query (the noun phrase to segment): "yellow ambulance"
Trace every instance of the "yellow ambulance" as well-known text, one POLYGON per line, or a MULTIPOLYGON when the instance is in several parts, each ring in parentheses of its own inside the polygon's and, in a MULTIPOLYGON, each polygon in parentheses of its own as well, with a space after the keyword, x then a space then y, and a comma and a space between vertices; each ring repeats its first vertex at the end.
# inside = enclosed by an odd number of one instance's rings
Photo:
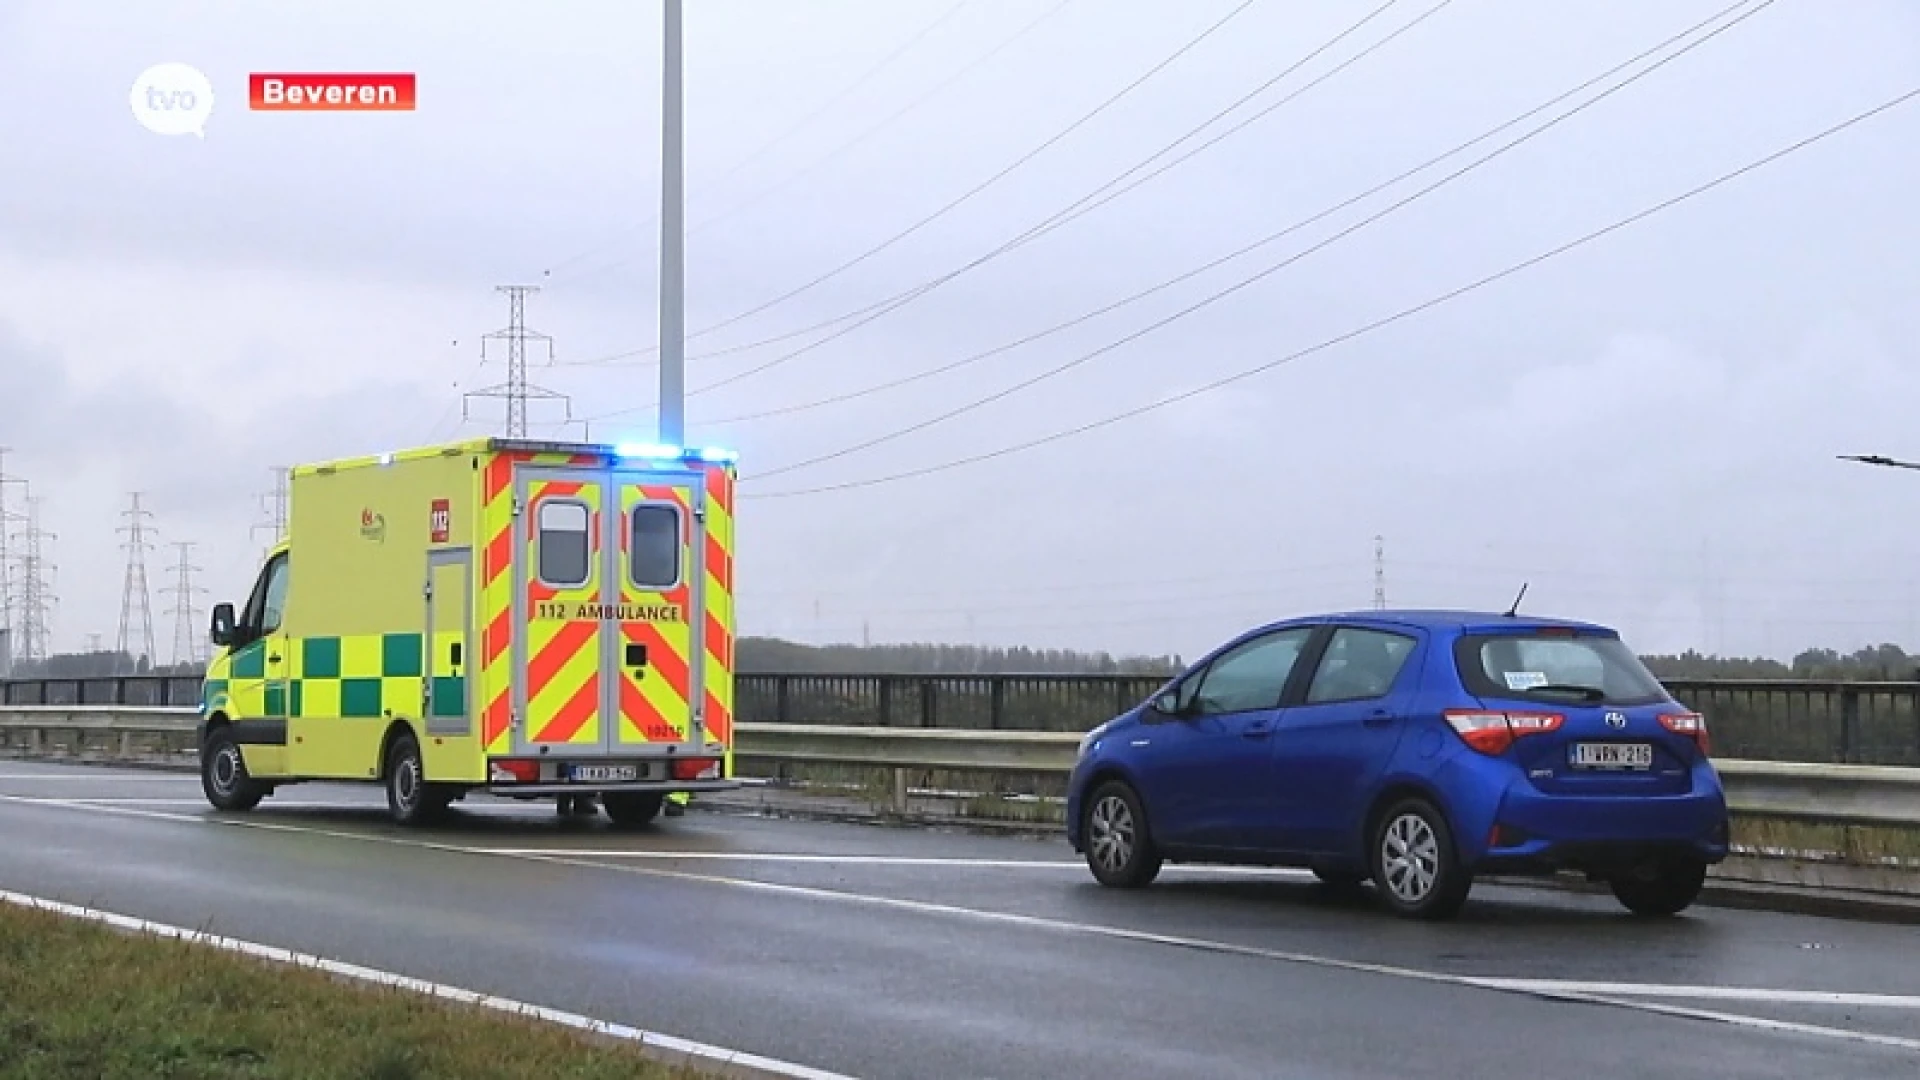
POLYGON ((392 817, 403 824, 428 823, 468 793, 602 806, 616 825, 641 825, 658 816, 667 798, 732 787, 734 659, 733 560, 734 455, 722 450, 482 439, 299 467, 290 476, 288 532, 269 554, 244 607, 216 605, 198 734, 203 790, 213 807, 249 810, 282 785, 307 781, 382 782, 392 817))

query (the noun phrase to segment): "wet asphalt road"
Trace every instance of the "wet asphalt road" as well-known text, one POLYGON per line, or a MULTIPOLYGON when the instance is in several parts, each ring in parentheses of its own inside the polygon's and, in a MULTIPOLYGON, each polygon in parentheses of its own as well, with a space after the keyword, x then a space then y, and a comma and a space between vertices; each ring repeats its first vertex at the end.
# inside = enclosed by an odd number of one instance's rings
POLYGON ((208 930, 866 1078, 1399 1077, 1877 1078, 1920 1075, 1920 931, 1906 927, 1703 907, 1664 923, 1631 919, 1609 897, 1481 885, 1460 920, 1439 926, 1402 922, 1294 873, 1169 868, 1152 889, 1132 894, 1099 889, 1063 843, 693 814, 633 835, 554 817, 551 807, 469 800, 455 824, 422 833, 388 826, 377 788, 290 787, 248 815, 213 813, 188 775, 0 761, 0 888, 208 930), (1892 997, 1827 1001, 1812 992, 1892 997))

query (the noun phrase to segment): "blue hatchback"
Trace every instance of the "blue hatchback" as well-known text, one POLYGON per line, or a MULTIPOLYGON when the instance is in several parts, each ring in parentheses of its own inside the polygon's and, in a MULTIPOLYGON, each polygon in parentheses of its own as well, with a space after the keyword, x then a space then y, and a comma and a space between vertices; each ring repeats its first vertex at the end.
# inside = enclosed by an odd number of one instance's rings
POLYGON ((1697 899, 1709 866, 1728 855, 1728 813, 1720 781, 1709 760, 1705 720, 1676 701, 1612 629, 1587 623, 1475 612, 1379 611, 1287 620, 1242 635, 1203 658, 1146 702, 1087 734, 1069 784, 1068 839, 1100 883, 1121 888, 1146 886, 1166 861, 1308 867, 1328 883, 1352 887, 1371 879, 1386 905, 1403 915, 1445 919, 1460 910, 1476 875, 1578 872, 1609 884, 1622 905, 1639 914, 1674 914, 1697 899))

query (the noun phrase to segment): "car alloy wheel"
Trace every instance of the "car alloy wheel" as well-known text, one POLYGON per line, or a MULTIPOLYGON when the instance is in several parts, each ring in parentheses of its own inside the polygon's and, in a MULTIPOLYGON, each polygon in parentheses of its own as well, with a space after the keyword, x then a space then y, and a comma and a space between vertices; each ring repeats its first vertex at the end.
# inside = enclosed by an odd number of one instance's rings
POLYGON ((1462 907, 1472 886, 1472 872, 1457 856, 1450 828, 1443 814, 1429 801, 1414 796, 1386 808, 1374 835, 1371 876, 1381 896, 1397 914, 1434 921, 1452 917, 1462 907))
POLYGON ((1132 858, 1136 841, 1136 830, 1133 815, 1125 800, 1116 793, 1105 796, 1096 804, 1090 817, 1089 840, 1090 854, 1100 869, 1115 875, 1122 873, 1132 858))
POLYGON ((1417 907, 1432 893, 1439 871, 1439 851, 1437 839, 1430 825, 1417 813, 1403 813, 1392 820, 1385 831, 1382 841, 1386 887, 1400 903, 1408 907, 1417 907))
POLYGON ((1089 796, 1084 825, 1084 848, 1089 867, 1100 884, 1121 888, 1135 888, 1147 885, 1159 874, 1163 860, 1153 844, 1145 812, 1136 793, 1122 781, 1112 781, 1102 785, 1089 796))

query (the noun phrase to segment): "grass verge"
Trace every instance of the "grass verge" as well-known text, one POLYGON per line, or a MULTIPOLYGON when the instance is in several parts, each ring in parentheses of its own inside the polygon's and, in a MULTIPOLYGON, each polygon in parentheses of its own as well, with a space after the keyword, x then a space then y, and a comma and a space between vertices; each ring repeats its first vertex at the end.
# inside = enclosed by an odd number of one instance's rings
POLYGON ((128 1080, 153 1078, 278 1080, 426 1080, 430 1078, 552 1078, 556 1080, 696 1080, 707 1073, 653 1062, 634 1048, 601 1044, 568 1029, 479 1007, 436 1000, 410 991, 371 986, 177 940, 128 933, 65 916, 0 902, 0 1075, 19 1080, 128 1080))

